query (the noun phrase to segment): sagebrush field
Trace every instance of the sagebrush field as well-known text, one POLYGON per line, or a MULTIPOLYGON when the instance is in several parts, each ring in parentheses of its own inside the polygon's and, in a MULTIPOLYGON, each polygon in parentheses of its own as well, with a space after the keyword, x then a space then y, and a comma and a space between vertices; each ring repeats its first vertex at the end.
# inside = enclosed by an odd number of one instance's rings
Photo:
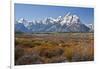
POLYGON ((88 61, 93 61, 94 59, 94 34, 92 33, 43 33, 27 34, 21 33, 19 34, 15 34, 15 65, 20 65, 37 64, 54 63, 73 62, 88 61))

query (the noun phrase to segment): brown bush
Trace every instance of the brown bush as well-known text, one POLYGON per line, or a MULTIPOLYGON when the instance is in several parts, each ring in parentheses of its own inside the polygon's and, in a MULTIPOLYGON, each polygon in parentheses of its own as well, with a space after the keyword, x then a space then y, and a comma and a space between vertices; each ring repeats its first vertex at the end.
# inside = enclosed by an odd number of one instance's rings
POLYGON ((55 46, 56 47, 50 46, 40 46, 42 47, 38 47, 37 50, 38 52, 39 50, 39 54, 41 57, 45 57, 50 58, 55 56, 59 56, 63 54, 63 49, 61 47, 55 46))
POLYGON ((52 57, 49 61, 49 63, 58 63, 67 62, 67 61, 66 57, 65 57, 61 55, 62 56, 52 57))
POLYGON ((25 52, 24 49, 19 46, 16 46, 15 49, 15 61, 26 53, 23 52, 25 52))
POLYGON ((25 55, 21 57, 16 61, 15 65, 23 65, 36 64, 41 64, 42 62, 41 58, 37 55, 25 55))
POLYGON ((94 48, 91 46, 85 47, 87 46, 78 46, 75 51, 73 57, 72 61, 93 61, 94 59, 94 48))

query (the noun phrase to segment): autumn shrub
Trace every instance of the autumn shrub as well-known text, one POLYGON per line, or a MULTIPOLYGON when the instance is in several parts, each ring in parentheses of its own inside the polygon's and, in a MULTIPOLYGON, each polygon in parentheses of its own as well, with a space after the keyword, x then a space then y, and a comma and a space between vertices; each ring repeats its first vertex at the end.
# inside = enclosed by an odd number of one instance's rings
POLYGON ((35 55, 25 55, 21 57, 16 61, 16 63, 14 64, 19 65, 23 65, 36 64, 41 64, 42 62, 41 58, 39 57, 41 56, 35 55))
POLYGON ((20 38, 20 39, 15 40, 15 45, 20 45, 26 47, 31 47, 31 48, 36 46, 40 46, 42 43, 42 42, 37 40, 33 41, 34 40, 24 39, 20 38))
POLYGON ((66 56, 65 58, 62 54, 61 56, 52 57, 49 61, 49 63, 58 63, 67 62, 66 56))
POLYGON ((55 46, 41 46, 39 47, 35 47, 34 50, 38 52, 41 57, 45 57, 50 58, 55 56, 59 56, 63 53, 63 49, 61 47, 55 46))
POLYGON ((64 50, 64 55, 69 62, 72 60, 73 54, 73 48, 71 47, 65 47, 64 50))
POLYGON ((90 46, 79 46, 75 48, 73 58, 72 56, 72 61, 93 61, 94 57, 94 49, 93 51, 94 48, 90 46))
POLYGON ((25 54, 24 51, 24 49, 19 46, 16 46, 15 49, 15 60, 16 60, 25 54))
POLYGON ((56 48, 54 49, 50 48, 52 49, 49 48, 45 49, 47 48, 42 48, 42 50, 40 52, 40 56, 43 56, 49 58, 56 56, 58 56, 62 55, 63 51, 62 49, 58 49, 56 48))

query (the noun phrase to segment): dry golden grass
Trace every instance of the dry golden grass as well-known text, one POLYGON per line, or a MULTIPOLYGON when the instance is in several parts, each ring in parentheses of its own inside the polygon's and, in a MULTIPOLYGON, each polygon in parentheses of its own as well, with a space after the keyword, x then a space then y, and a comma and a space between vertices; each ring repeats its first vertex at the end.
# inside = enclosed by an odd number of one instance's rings
POLYGON ((16 36, 15 41, 15 64, 18 65, 32 64, 36 64, 43 63, 43 64, 48 63, 53 63, 70 62, 87 61, 93 61, 94 59, 94 40, 93 33, 56 33, 58 34, 54 34, 42 35, 42 37, 39 33, 39 35, 34 34, 30 35, 21 35, 23 34, 16 36), (37 58, 36 62, 34 59, 36 59, 37 58), (27 60, 27 58, 29 59, 31 60, 27 60), (26 60, 27 62, 24 61, 26 60))

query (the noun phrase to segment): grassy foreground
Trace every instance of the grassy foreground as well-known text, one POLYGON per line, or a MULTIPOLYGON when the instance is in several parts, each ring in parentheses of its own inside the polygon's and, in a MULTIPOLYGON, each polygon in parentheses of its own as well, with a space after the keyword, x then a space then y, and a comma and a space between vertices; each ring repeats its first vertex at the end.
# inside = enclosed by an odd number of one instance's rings
POLYGON ((94 40, 93 33, 51 33, 45 34, 45 33, 43 34, 16 34, 15 37, 15 65, 22 65, 37 64, 54 63, 71 62, 88 61, 93 61, 94 59, 94 40))

